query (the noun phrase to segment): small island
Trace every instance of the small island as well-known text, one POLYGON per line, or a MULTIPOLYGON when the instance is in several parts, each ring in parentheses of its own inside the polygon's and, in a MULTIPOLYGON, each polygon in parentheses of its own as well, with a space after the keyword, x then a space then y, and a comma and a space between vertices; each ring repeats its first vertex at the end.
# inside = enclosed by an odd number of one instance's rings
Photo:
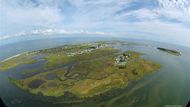
POLYGON ((73 44, 61 46, 53 48, 35 51, 22 54, 17 57, 1 62, 0 69, 4 70, 16 67, 20 65, 27 64, 37 63, 39 61, 34 59, 35 56, 43 55, 42 59, 45 63, 41 69, 36 68, 32 70, 26 70, 21 74, 25 75, 36 72, 36 74, 23 79, 19 79, 9 78, 10 82, 12 83, 21 89, 34 94, 41 94, 45 96, 51 96, 55 97, 64 96, 64 94, 68 92, 80 98, 86 98, 91 97, 102 94, 108 91, 111 91, 115 89, 127 87, 129 82, 135 80, 141 79, 145 74, 151 73, 159 70, 161 66, 159 63, 141 58, 141 56, 144 54, 130 50, 126 51, 122 51, 114 47, 114 42, 101 42, 86 43, 80 44, 73 44), (16 63, 16 60, 19 60, 19 63, 16 63))
POLYGON ((180 56, 181 56, 181 53, 180 52, 176 50, 163 48, 159 47, 157 47, 157 49, 162 51, 165 52, 166 52, 173 55, 180 56))

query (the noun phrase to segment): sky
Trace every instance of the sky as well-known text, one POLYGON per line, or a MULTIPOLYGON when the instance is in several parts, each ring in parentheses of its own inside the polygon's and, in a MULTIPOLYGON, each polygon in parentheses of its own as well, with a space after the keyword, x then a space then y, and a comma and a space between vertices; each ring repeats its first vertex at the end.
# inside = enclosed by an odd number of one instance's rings
POLYGON ((41 35, 49 37, 58 34, 63 36, 68 35, 74 35, 81 34, 87 37, 91 35, 95 35, 103 37, 122 37, 138 39, 145 39, 158 41, 172 43, 190 47, 190 0, 0 0, 0 41, 11 40, 18 38, 27 38, 28 35, 32 36, 35 35, 41 35))

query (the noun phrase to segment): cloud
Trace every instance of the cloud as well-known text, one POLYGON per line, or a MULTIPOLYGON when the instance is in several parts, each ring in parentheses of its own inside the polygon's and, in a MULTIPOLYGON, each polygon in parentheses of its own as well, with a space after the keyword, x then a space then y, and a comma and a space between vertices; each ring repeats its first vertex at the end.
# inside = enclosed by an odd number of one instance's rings
POLYGON ((190 0, 125 0, 13 0, 0 0, 0 36, 1 40, 12 38, 21 37, 27 34, 17 34, 20 32, 34 35, 36 34, 40 34, 48 36, 55 34, 72 34, 74 33, 79 34, 83 33, 84 34, 115 34, 115 36, 119 36, 123 34, 123 36, 140 35, 136 37, 142 38, 146 37, 150 39, 154 39, 160 41, 165 39, 163 38, 174 38, 167 41, 170 42, 179 41, 178 44, 184 44, 183 41, 189 42, 190 20, 190 0), (34 30, 36 29, 42 29, 40 30, 34 30), (8 35, 10 36, 3 36, 8 35))
POLYGON ((36 35, 39 36, 47 36, 47 37, 51 36, 55 36, 56 37, 58 35, 63 35, 61 36, 70 35, 75 35, 73 34, 78 35, 82 34, 85 35, 98 35, 96 36, 101 35, 113 35, 115 34, 104 32, 92 32, 85 30, 81 30, 75 31, 77 30, 73 31, 67 31, 63 29, 36 29, 38 30, 33 30, 29 32, 20 32, 13 35, 10 35, 0 36, 0 40, 4 40, 20 37, 24 37, 36 35))
POLYGON ((59 10, 60 9, 47 6, 33 6, 33 4, 31 3, 26 3, 26 5, 24 4, 19 4, 19 2, 13 1, 13 3, 10 1, 9 0, 5 1, 2 0, 0 3, 0 7, 1 13, 0 22, 2 25, 2 30, 4 30, 7 32, 11 32, 11 30, 17 30, 19 31, 24 28, 30 28, 36 26, 49 26, 49 25, 57 23, 64 19, 60 13, 59 15, 59 10), (8 29, 8 31, 5 30, 8 29))
POLYGON ((124 20, 129 20, 133 19, 135 21, 140 21, 153 20, 157 20, 159 16, 155 11, 156 10, 151 10, 146 8, 142 8, 140 9, 131 11, 123 14, 118 17, 124 20))
POLYGON ((160 8, 157 11, 157 13, 164 17, 172 20, 173 19, 181 22, 188 23, 186 22, 190 23, 190 1, 188 0, 158 0, 160 8))

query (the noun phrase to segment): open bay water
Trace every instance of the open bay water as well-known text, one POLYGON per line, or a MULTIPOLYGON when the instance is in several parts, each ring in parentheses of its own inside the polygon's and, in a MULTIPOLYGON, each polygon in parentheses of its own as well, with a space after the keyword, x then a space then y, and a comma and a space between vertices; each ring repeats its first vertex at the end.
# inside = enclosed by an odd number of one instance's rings
MULTIPOLYGON (((185 107, 190 99, 190 53, 190 48, 174 45, 150 41, 128 40, 127 39, 124 41, 137 43, 139 45, 124 45, 120 47, 123 50, 133 50, 139 52, 144 53, 143 58, 158 62, 163 66, 159 71, 145 76, 141 79, 133 82, 119 93, 119 92, 112 96, 105 99, 99 100, 87 100, 81 103, 71 104, 65 104, 61 98, 46 97, 39 95, 34 95, 20 89, 15 86, 9 82, 8 77, 21 78, 20 72, 25 68, 29 66, 22 66, 15 68, 9 70, 4 72, 0 72, 0 96, 7 106, 8 107, 70 107, 91 107, 95 106, 112 107, 161 107, 174 106, 185 107), (162 47, 171 49, 175 49, 179 50, 182 54, 182 56, 176 56, 160 51, 155 48, 162 47)), ((89 38, 85 39, 67 38, 59 38, 55 39, 48 39, 32 40, 23 42, 19 42, 11 44, 0 46, 1 53, 0 54, 0 61, 20 53, 25 52, 42 49, 49 48, 66 44, 75 43, 88 42, 97 40, 101 40, 103 38, 95 39, 89 38)), ((100 99, 105 95, 97 97, 97 99, 100 99)), ((104 40, 108 39, 103 39, 104 40)))

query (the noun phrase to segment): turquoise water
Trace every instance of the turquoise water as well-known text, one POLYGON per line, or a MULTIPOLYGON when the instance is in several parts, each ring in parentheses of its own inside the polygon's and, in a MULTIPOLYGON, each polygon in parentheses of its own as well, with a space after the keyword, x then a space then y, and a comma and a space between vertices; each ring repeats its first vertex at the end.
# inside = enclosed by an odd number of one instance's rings
MULTIPOLYGON (((184 107, 190 99, 190 53, 190 49, 185 47, 167 44, 148 41, 125 40, 128 41, 137 43, 140 45, 134 45, 129 46, 125 45, 119 47, 123 50, 133 50, 144 53, 146 54, 141 57, 148 59, 161 63, 162 67, 159 71, 145 76, 145 77, 139 80, 131 82, 127 88, 123 89, 114 90, 111 92, 106 93, 101 96, 98 96, 94 98, 91 98, 80 103, 69 104, 63 103, 65 102, 62 98, 46 97, 39 95, 33 95, 21 90, 13 85, 8 81, 8 77, 23 78, 20 74, 21 70, 26 68, 39 66, 41 65, 21 66, 9 70, 5 72, 0 72, 0 96, 8 107, 70 107, 94 107, 92 106, 101 107, 164 107, 168 105, 181 105, 179 106, 184 107), (156 47, 163 47, 175 49, 182 51, 182 56, 176 56, 157 50, 156 47)), ((3 50, 0 54, 0 61, 11 56, 22 52, 52 47, 62 45, 69 43, 89 41, 94 41, 89 38, 84 40, 82 39, 77 39, 73 40, 73 38, 58 38, 60 39, 48 40, 36 40, 16 43, 8 45, 1 46, 0 49, 3 50)))

